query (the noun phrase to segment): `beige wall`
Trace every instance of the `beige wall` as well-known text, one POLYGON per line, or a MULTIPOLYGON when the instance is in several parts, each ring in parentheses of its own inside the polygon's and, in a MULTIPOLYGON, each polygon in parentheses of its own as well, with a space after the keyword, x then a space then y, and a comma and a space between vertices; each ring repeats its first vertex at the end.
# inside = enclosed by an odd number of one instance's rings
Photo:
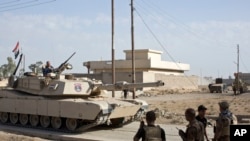
MULTIPOLYGON (((156 60, 161 61, 161 56, 162 52, 160 51, 153 50, 149 49, 138 49, 134 51, 135 54, 134 58, 135 56, 135 60, 145 60, 152 59, 156 60)), ((132 60, 132 51, 130 50, 124 50, 126 56, 126 60, 132 60)))
MULTIPOLYGON (((117 72, 115 78, 116 78, 116 82, 119 81, 125 81, 131 83, 132 81, 132 74, 129 72, 117 72)), ((112 74, 107 72, 104 72, 102 76, 103 83, 112 83, 112 74)), ((143 80, 143 73, 141 72, 136 72, 135 78, 136 76, 136 82, 142 82, 143 80)))
MULTIPOLYGON (((160 80, 162 80, 165 84, 165 86, 161 87, 158 88, 160 89, 177 89, 194 90, 198 90, 198 79, 200 79, 196 76, 184 76, 168 75, 151 72, 137 72, 136 75, 136 82, 154 82, 160 80)), ((108 72, 103 72, 103 73, 92 75, 94 74, 89 74, 90 78, 92 78, 102 80, 103 83, 110 84, 112 83, 112 74, 108 72)), ((132 76, 130 72, 120 72, 116 73, 116 81, 126 81, 130 83, 132 82, 132 76)), ((88 77, 87 73, 83 76, 88 77)))
POLYGON ((159 88, 162 89, 183 89, 198 90, 198 77, 196 76, 179 76, 169 75, 159 74, 155 74, 155 79, 158 80, 163 80, 161 81, 165 82, 165 86, 159 88))
MULTIPOLYGON (((157 71, 162 73, 169 74, 176 74, 174 73, 170 73, 174 71, 184 74, 182 73, 190 69, 190 65, 188 64, 177 63, 165 61, 160 61, 154 60, 150 59, 152 60, 135 60, 136 71, 146 71, 159 70, 157 71)), ((109 61, 93 61, 91 62, 90 63, 90 67, 91 69, 94 73, 111 72, 112 66, 111 62, 109 61)), ((132 64, 131 60, 116 60, 115 62, 115 66, 117 71, 122 72, 130 71, 131 69, 132 64)), ((180 74, 176 73, 177 74, 179 75, 180 74)))

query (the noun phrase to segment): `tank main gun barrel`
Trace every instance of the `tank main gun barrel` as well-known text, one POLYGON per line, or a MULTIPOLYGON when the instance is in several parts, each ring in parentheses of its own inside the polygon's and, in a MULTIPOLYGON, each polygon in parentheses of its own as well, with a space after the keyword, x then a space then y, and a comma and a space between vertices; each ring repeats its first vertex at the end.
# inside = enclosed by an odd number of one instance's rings
POLYGON ((164 86, 164 82, 160 81, 153 82, 141 83, 128 83, 124 81, 119 81, 121 82, 117 82, 114 84, 99 84, 95 85, 98 89, 102 90, 106 90, 110 91, 113 90, 117 91, 122 90, 132 90, 134 88, 152 87, 155 87, 164 86))
POLYGON ((64 71, 67 66, 68 61, 77 53, 75 51, 69 58, 62 63, 59 67, 55 69, 55 73, 56 72, 60 73, 64 71))

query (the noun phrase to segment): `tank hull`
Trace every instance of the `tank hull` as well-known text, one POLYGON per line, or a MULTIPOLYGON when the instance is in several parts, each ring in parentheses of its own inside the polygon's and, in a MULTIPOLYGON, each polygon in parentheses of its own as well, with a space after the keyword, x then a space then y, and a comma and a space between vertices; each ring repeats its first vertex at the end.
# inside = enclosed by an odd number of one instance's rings
POLYGON ((51 128, 59 129, 66 125, 66 128, 71 131, 76 131, 81 128, 90 127, 103 124, 114 125, 121 125, 133 120, 137 117, 140 112, 144 110, 143 107, 147 106, 145 103, 143 104, 135 100, 130 101, 126 101, 115 99, 99 97, 86 98, 68 98, 36 96, 27 94, 11 89, 0 90, 0 121, 3 123, 10 122, 15 124, 32 125, 34 124, 33 119, 34 117, 39 118, 39 122, 36 126, 40 125, 46 128, 53 127, 51 128), (22 118, 25 122, 25 117, 29 118, 29 120, 26 124, 23 124, 22 118), (13 119, 18 121, 17 123, 13 122, 13 119), (75 121, 78 124, 75 127, 75 121), (69 123, 73 123, 70 126, 69 123), (44 126, 48 124, 48 126, 44 126))

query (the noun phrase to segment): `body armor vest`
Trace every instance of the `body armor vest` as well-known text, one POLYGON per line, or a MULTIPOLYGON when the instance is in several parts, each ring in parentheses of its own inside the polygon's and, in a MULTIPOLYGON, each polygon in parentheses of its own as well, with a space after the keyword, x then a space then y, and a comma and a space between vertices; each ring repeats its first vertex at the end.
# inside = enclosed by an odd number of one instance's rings
POLYGON ((161 136, 161 128, 158 126, 146 126, 144 127, 145 133, 145 141, 162 141, 161 136))

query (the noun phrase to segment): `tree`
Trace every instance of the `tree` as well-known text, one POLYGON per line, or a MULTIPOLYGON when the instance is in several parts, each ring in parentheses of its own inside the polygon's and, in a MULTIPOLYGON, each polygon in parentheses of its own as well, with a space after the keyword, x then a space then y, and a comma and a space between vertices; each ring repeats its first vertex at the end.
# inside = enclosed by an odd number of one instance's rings
POLYGON ((8 64, 7 65, 7 69, 9 73, 10 71, 11 75, 14 71, 16 67, 16 65, 14 61, 11 57, 7 57, 8 64))
POLYGON ((42 61, 38 61, 34 64, 30 64, 29 67, 30 70, 35 73, 42 73, 42 66, 43 62, 42 61))
POLYGON ((3 74, 5 67, 3 64, 0 68, 0 77, 4 77, 4 72, 3 74))
POLYGON ((8 64, 7 62, 7 64, 3 64, 0 68, 0 75, 1 77, 5 77, 5 78, 10 76, 14 71, 16 67, 16 65, 14 61, 11 57, 7 57, 8 64))

